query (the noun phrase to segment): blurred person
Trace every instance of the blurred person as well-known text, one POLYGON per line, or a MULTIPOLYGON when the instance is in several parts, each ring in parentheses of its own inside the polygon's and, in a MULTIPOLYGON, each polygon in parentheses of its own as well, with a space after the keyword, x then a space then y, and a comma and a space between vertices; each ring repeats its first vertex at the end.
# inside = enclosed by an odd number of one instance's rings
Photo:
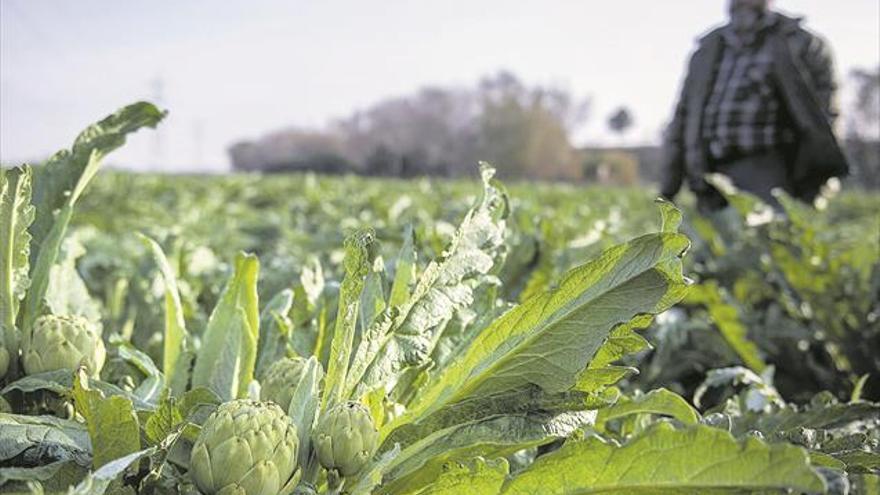
POLYGON ((662 195, 672 200, 685 182, 696 195, 699 209, 704 212, 718 211, 726 206, 726 200, 703 178, 706 173, 721 173, 728 176, 736 187, 754 194, 769 204, 779 207, 770 191, 779 187, 800 200, 811 202, 829 178, 848 174, 848 164, 833 133, 835 83, 831 53, 825 41, 802 26, 802 20, 784 15, 771 9, 772 0, 729 0, 729 22, 699 39, 697 48, 691 57, 680 97, 664 139, 662 195))

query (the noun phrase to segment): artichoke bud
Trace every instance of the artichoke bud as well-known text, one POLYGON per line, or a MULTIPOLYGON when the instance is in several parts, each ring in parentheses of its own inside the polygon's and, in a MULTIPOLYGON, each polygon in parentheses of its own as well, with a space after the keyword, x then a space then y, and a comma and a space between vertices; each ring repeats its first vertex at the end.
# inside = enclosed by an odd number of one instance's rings
POLYGON ((85 318, 77 315, 45 315, 36 319, 31 330, 30 338, 24 339, 22 361, 25 372, 29 375, 61 369, 75 370, 82 364, 89 370, 89 374, 94 377, 98 376, 105 362, 106 350, 99 329, 85 318))
POLYGON ((307 360, 299 357, 294 358, 287 358, 277 361, 267 368, 261 381, 260 398, 265 401, 271 401, 279 405, 283 410, 287 411, 297 385, 301 380, 306 369, 307 360))
POLYGON ((276 495, 291 481, 297 470, 298 439, 296 426, 279 406, 272 403, 247 400, 235 400, 223 404, 207 419, 193 447, 190 462, 191 477, 199 489, 206 495, 224 494, 251 495, 276 495))
POLYGON ((377 447, 378 433, 368 409, 361 404, 354 402, 346 402, 333 407, 322 416, 315 430, 314 442, 319 462, 326 470, 336 470, 344 477, 350 477, 356 475, 371 459, 377 447))

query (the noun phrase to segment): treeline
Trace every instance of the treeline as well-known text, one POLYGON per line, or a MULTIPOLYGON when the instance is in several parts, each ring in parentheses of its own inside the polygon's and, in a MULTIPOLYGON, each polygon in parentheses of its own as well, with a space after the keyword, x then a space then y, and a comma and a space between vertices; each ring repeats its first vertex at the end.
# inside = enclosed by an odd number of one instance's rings
POLYGON ((858 69, 851 71, 849 80, 854 90, 854 97, 850 107, 846 113, 845 118, 847 131, 845 137, 845 147, 851 162, 853 175, 851 182, 867 189, 880 189, 880 66, 872 70, 858 69))
MULTIPOLYGON (((228 151, 235 170, 273 172, 309 170, 324 173, 353 173, 404 178, 427 175, 453 177, 473 174, 477 161, 488 161, 498 166, 501 177, 561 180, 581 179, 614 184, 629 184, 658 181, 660 151, 655 147, 604 149, 577 149, 570 137, 587 120, 590 100, 577 98, 567 91, 556 87, 529 86, 511 73, 502 71, 466 88, 427 87, 409 96, 388 99, 333 123, 324 130, 288 129, 270 133, 256 140, 237 142, 228 151)), ((847 82, 852 85, 854 97, 843 115, 846 132, 840 137, 853 166, 849 184, 872 189, 880 187, 880 73, 879 69, 852 71, 847 82)), ((624 135, 634 122, 634 116, 625 106, 608 115, 607 126, 611 131, 624 135)))
POLYGON ((454 177, 473 173, 475 162, 482 160, 498 164, 500 176, 511 178, 572 179, 584 176, 584 157, 571 143, 571 134, 586 118, 590 101, 576 99, 567 91, 554 87, 529 86, 508 71, 484 78, 472 88, 425 88, 412 95, 386 100, 334 123, 325 130, 289 129, 271 133, 255 141, 245 141, 234 144, 229 151, 234 168, 243 171, 277 171, 310 170, 329 173, 352 172, 374 175, 405 177, 432 175, 454 177))

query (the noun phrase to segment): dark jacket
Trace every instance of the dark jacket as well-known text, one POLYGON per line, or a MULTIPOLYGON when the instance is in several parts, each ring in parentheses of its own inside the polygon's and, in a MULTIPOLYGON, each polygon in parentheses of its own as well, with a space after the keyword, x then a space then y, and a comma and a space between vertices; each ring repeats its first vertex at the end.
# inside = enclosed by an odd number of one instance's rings
MULTIPOLYGON (((813 199, 821 186, 831 177, 845 176, 848 172, 848 165, 831 127, 834 116, 832 104, 834 90, 832 60, 826 45, 820 38, 801 27, 800 20, 776 14, 779 18, 774 28, 766 34, 765 43, 770 43, 773 56, 773 76, 782 99, 782 105, 797 135, 795 148, 788 151, 788 172, 795 197, 809 201, 813 199)), ((662 194, 670 198, 676 195, 685 180, 701 202, 711 203, 723 202, 717 192, 702 179, 705 174, 713 172, 706 145, 701 133, 704 109, 714 83, 713 77, 723 46, 722 27, 712 31, 700 39, 698 48, 691 57, 681 95, 664 140, 662 194)))

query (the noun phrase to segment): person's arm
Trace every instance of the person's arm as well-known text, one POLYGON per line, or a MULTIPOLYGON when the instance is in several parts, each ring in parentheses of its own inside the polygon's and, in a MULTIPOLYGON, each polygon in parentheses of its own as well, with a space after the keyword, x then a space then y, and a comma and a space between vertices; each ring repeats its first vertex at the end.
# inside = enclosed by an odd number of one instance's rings
POLYGON ((833 56, 828 43, 818 36, 804 31, 805 38, 798 55, 807 71, 820 106, 828 119, 833 122, 838 114, 837 103, 835 99, 837 87, 834 70, 833 56))
POLYGON ((662 174, 661 187, 660 191, 662 196, 670 200, 679 192, 684 178, 685 165, 684 160, 684 128, 686 120, 686 93, 687 83, 685 82, 675 108, 672 120, 666 128, 663 139, 661 168, 662 174))

